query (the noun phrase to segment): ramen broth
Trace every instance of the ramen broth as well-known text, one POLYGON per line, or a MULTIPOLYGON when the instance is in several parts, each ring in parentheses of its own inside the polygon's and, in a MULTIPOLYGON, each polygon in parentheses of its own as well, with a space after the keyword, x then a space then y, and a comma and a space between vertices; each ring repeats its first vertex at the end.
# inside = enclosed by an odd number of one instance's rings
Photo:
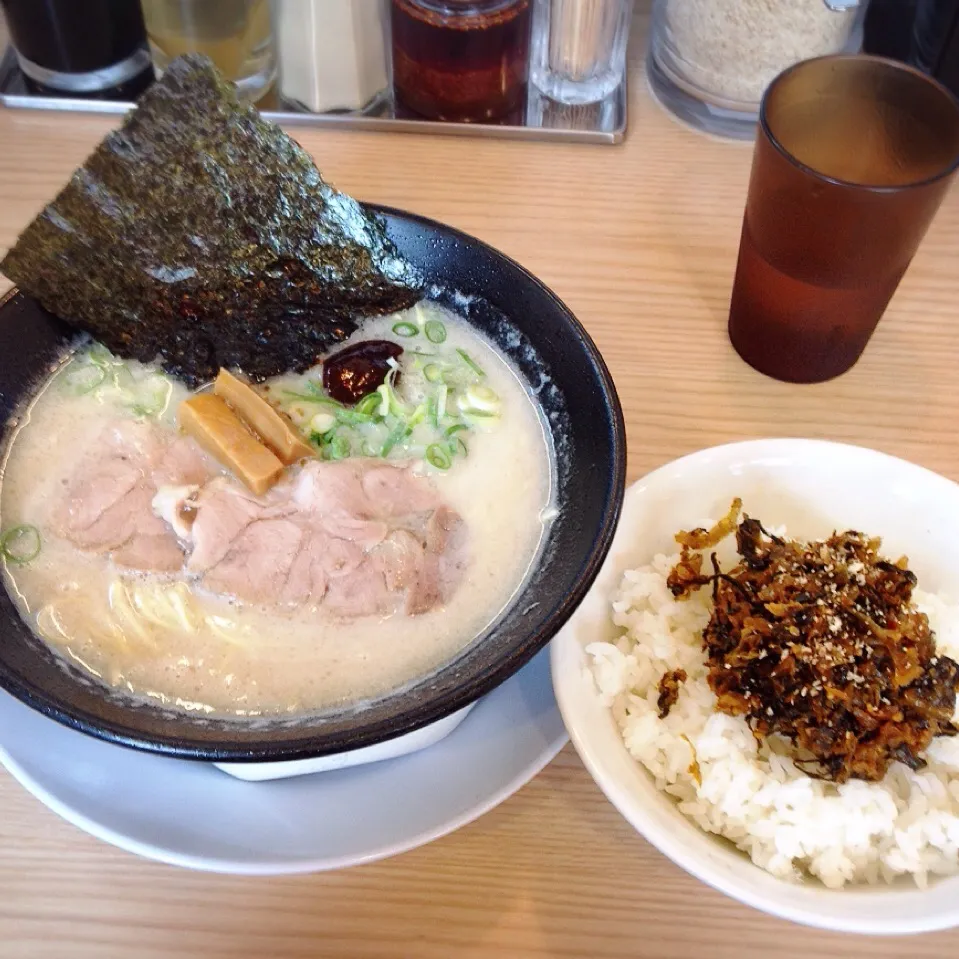
MULTIPOLYGON (((495 424, 470 432, 468 448, 444 470, 419 460, 412 467, 433 482, 446 503, 462 517, 469 535, 469 559, 463 579, 448 602, 421 615, 398 613, 341 619, 314 603, 296 607, 256 606, 202 590, 186 572, 169 575, 138 573, 118 568, 109 557, 82 552, 51 530, 50 513, 71 473, 111 424, 141 417, 174 431, 176 406, 191 393, 155 369, 130 362, 121 365, 127 388, 101 388, 76 395, 76 361, 66 364, 45 385, 19 421, 7 449, 0 501, 4 529, 27 523, 39 529, 43 546, 35 559, 24 565, 6 564, 6 584, 27 622, 66 658, 111 685, 179 709, 240 716, 315 711, 374 697, 409 683, 448 662, 484 632, 508 606, 536 560, 550 516, 553 479, 552 452, 539 408, 518 374, 498 350, 462 320, 430 303, 414 309, 443 322, 446 350, 464 350, 483 371, 483 382, 498 395, 502 411, 495 424), (129 404, 130 383, 149 394, 154 405, 129 404)), ((412 344, 392 332, 398 321, 411 317, 411 312, 365 322, 354 339, 393 339, 409 350, 412 344)), ((318 368, 303 375, 282 377, 268 384, 271 399, 318 379, 318 368)))

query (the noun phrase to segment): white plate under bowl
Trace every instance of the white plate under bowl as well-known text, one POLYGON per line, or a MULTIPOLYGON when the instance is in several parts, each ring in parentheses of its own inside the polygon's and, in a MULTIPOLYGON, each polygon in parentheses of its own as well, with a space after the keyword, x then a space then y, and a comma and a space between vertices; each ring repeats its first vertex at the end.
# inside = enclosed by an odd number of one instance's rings
POLYGON ((675 552, 674 533, 711 517, 724 515, 735 495, 743 498, 745 510, 768 526, 787 525, 790 533, 801 538, 820 538, 837 529, 853 528, 884 537, 884 552, 891 556, 907 555, 923 589, 959 596, 959 485, 912 464, 867 449, 811 440, 762 440, 708 449, 674 462, 648 475, 629 488, 614 544, 590 594, 550 646, 557 699, 573 743, 593 777, 622 815, 654 846, 687 871, 725 893, 760 910, 801 923, 836 930, 880 934, 916 933, 959 925, 959 877, 934 880, 922 891, 907 877, 892 885, 829 890, 814 879, 799 884, 782 881, 762 870, 729 843, 703 831, 686 819, 641 765, 630 756, 610 712, 601 703, 587 667, 584 645, 612 634, 609 603, 625 569, 649 563, 657 552, 675 552))
POLYGON ((568 740, 551 689, 548 652, 544 650, 516 675, 481 700, 451 735, 421 752, 373 764, 269 782, 248 783, 227 775, 208 764, 160 757, 110 744, 71 730, 29 709, 6 693, 0 693, 0 761, 17 780, 55 812, 92 835, 137 854, 175 865, 216 872, 262 875, 320 871, 369 862, 415 848, 467 824, 505 800, 537 774, 568 740))
POLYGON ((285 761, 239 763, 235 762, 218 762, 213 765, 227 774, 249 781, 258 782, 303 775, 309 775, 394 759, 431 747, 451 734, 463 721, 477 703, 473 703, 439 720, 406 734, 369 746, 317 758, 285 761))

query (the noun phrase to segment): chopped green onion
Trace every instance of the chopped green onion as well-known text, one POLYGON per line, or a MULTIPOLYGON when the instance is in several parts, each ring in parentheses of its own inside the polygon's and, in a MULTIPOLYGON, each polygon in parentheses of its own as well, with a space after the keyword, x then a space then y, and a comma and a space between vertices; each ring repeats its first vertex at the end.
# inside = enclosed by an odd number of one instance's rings
POLYGON ((376 392, 380 399, 380 404, 376 414, 384 418, 389 415, 390 410, 389 391, 388 385, 384 383, 379 386, 376 392))
POLYGON ((41 539, 39 531, 34 525, 21 525, 12 528, 0 535, 0 552, 4 559, 17 565, 26 565, 36 558, 41 550, 41 539))
POLYGON ((445 341, 447 336, 446 328, 444 324, 437 320, 429 320, 425 325, 424 331, 426 336, 429 341, 435 344, 439 344, 445 341))
POLYGON ((330 441, 326 447, 331 459, 337 460, 346 458, 350 455, 351 447, 347 438, 341 435, 335 435, 330 441))
POLYGON ((126 391, 132 391, 135 386, 135 381, 133 376, 129 369, 124 365, 117 365, 112 371, 112 377, 114 384, 119 390, 126 391))
POLYGON ((294 391, 287 390, 282 393, 286 397, 304 402, 330 406, 339 409, 345 408, 340 403, 324 395, 313 392, 304 394, 294 391))
POLYGON ((112 353, 99 343, 95 343, 87 353, 87 357, 92 364, 103 367, 111 365, 117 362, 112 353))
POLYGON ((354 408, 355 412, 360 415, 373 416, 377 414, 381 403, 381 397, 375 390, 361 399, 354 408))
POLYGON ((390 413, 398 418, 405 418, 408 414, 408 409, 400 400, 394 389, 390 386, 389 391, 390 413))
POLYGON ((391 414, 398 418, 405 418, 408 412, 406 407, 399 399, 388 380, 377 388, 377 392, 381 398, 378 415, 384 418, 391 414))
POLYGON ((404 438, 407 432, 406 425, 401 423, 395 427, 388 436, 381 449, 380 454, 381 458, 387 458, 389 454, 399 441, 404 438))
POLYGON ((466 365, 477 375, 481 377, 485 377, 485 373, 481 367, 472 358, 467 351, 461 348, 457 348, 457 352, 463 360, 466 365))
POLYGON ((133 392, 129 400, 129 407, 135 415, 145 417, 156 417, 162 415, 169 404, 172 392, 172 385, 166 377, 160 374, 152 374, 140 382, 133 392))
POLYGON ((463 439, 458 436, 455 436, 447 443, 449 451, 452 456, 460 455, 464 457, 468 456, 468 448, 463 439))
POLYGON ((78 396, 88 394, 103 384, 107 374, 102 365, 92 362, 69 372, 65 378, 65 382, 73 394, 78 396))
POLYGON ((475 384, 468 386, 465 395, 459 400, 462 409, 464 399, 469 408, 487 413, 495 413, 499 411, 500 405, 500 398, 492 389, 480 384, 475 384))
POLYGON ((344 407, 333 410, 335 417, 338 423, 350 426, 354 426, 367 423, 373 422, 374 418, 373 416, 357 413, 353 410, 344 407))
POLYGON ((295 389, 285 394, 291 401, 285 404, 327 460, 350 456, 401 457, 424 460, 437 469, 448 470, 457 457, 467 457, 473 433, 499 422, 501 398, 484 384, 486 373, 468 352, 449 343, 449 326, 416 307, 391 327, 397 336, 414 339, 422 333, 424 338, 411 344, 429 348, 411 349, 404 347, 401 359, 391 359, 385 382, 354 405, 339 404, 320 388, 320 382, 304 378, 291 384, 295 389))
POLYGON ((500 413, 500 400, 497 394, 487 387, 477 384, 473 384, 467 388, 466 392, 457 398, 457 408, 463 415, 471 417, 498 417, 500 413))
POLYGON ((428 403, 420 403, 409 418, 406 425, 411 430, 423 421, 428 411, 428 403))
POLYGON ((450 456, 446 449, 438 444, 431 444, 426 451, 426 458, 429 463, 436 468, 441 470, 445 470, 449 469, 451 462, 450 456))
POLYGON ((332 430, 336 424, 337 420, 333 414, 325 412, 321 412, 314 415, 310 421, 310 429, 314 432, 321 435, 325 434, 332 430))

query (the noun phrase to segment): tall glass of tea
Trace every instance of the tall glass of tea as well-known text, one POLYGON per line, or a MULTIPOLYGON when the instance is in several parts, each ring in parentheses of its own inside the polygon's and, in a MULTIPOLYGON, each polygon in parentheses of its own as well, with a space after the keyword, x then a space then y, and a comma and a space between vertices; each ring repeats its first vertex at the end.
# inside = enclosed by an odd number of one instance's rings
POLYGON ((758 371, 787 382, 819 382, 838 376, 853 366, 861 355, 913 257, 959 166, 959 103, 944 86, 909 66, 877 57, 837 55, 804 61, 786 70, 773 81, 763 98, 729 317, 729 337, 739 355, 758 371))

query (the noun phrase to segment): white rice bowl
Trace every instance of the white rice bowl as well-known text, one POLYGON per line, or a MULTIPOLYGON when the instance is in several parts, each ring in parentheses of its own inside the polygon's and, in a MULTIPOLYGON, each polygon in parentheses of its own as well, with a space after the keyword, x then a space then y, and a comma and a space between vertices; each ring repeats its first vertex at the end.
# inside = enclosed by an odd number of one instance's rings
MULTIPOLYGON (((806 871, 833 889, 850 882, 891 881, 904 873, 925 887, 929 876, 959 874, 959 737, 938 737, 927 752, 928 767, 917 773, 895 762, 881 784, 852 780, 839 786, 807 776, 791 762, 786 744, 768 741, 758 745, 744 718, 719 713, 706 679, 706 658, 700 637, 712 607, 709 589, 700 589, 687 600, 673 599, 665 579, 680 556, 658 554, 651 565, 626 571, 610 607, 613 624, 624 633, 616 642, 595 642, 586 647, 600 694, 613 713, 629 751, 654 776, 657 787, 677 799, 679 810, 707 831, 724 836, 750 855, 754 863, 781 878, 798 881, 806 871), (666 718, 659 719, 659 682, 664 673, 680 667, 688 674, 666 718)), ((917 592, 915 598, 935 629, 938 651, 959 660, 959 607, 947 605, 941 598, 917 592)))
MULTIPOLYGON (((710 590, 700 590, 691 600, 675 601, 664 582, 675 560, 674 533, 725 513, 733 496, 742 496, 746 512, 801 539, 822 538, 837 529, 855 528, 884 538, 883 553, 906 556, 920 580, 915 599, 929 616, 940 651, 959 659, 959 607, 948 600, 959 595, 959 486, 908 463, 864 449, 805 440, 769 440, 705 450, 662 468, 630 488, 615 543, 591 593, 552 646, 553 685, 573 742, 600 787, 636 829, 679 865, 725 892, 764 911, 825 928, 881 934, 914 932, 959 926, 959 738, 938 737, 925 755, 929 765, 917 773, 895 762, 881 784, 853 780, 841 786, 808 777, 791 763, 785 743, 758 745, 743 719, 718 713, 706 679, 700 632, 709 618, 710 590), (679 666, 689 675, 665 720, 658 717, 659 681, 665 671, 679 666), (690 769, 695 753, 701 785, 690 769)), ((725 566, 736 555, 730 538, 725 566)))

